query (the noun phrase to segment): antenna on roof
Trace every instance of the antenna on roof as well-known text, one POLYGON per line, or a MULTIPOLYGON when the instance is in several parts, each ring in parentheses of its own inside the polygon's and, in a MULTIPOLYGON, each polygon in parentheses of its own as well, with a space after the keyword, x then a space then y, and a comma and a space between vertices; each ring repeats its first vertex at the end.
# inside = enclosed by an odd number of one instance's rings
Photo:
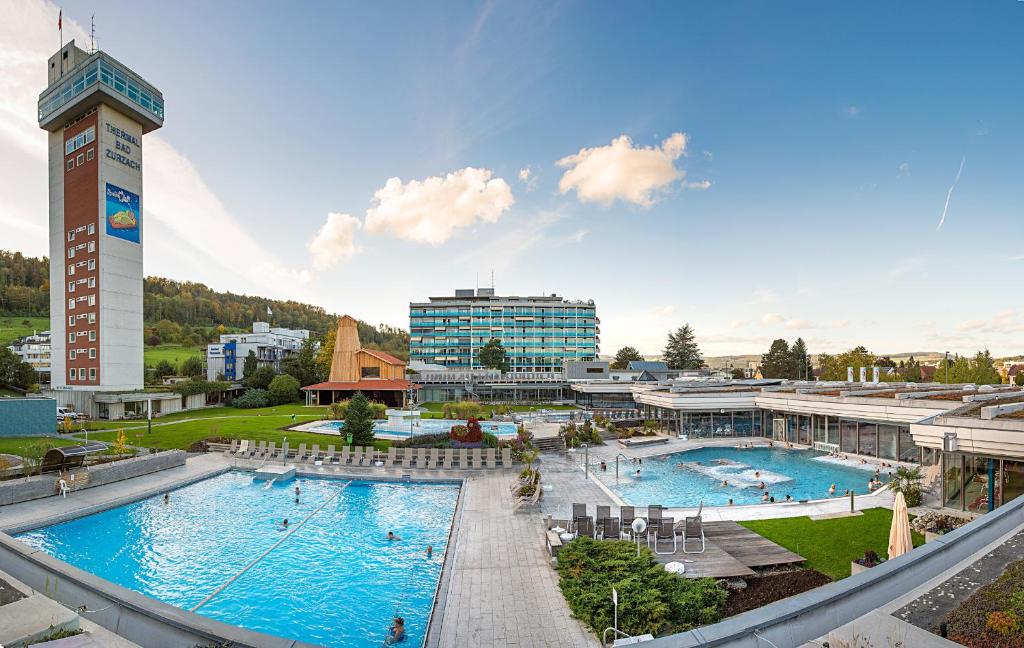
POLYGON ((94 54, 96 50, 95 49, 95 28, 94 13, 91 17, 90 42, 90 54, 94 54))
POLYGON ((494 277, 494 271, 492 268, 491 273, 491 288, 493 291, 495 286, 494 277))

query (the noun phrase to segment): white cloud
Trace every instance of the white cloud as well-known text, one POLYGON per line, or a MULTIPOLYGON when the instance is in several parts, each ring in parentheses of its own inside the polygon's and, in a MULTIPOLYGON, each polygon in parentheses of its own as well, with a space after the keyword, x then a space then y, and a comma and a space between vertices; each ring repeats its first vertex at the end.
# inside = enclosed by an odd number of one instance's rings
POLYGON ((518 175, 519 179, 524 183, 529 181, 531 176, 532 171, 528 166, 519 170, 518 175))
POLYGON ((355 242, 355 234, 361 225, 358 219, 348 214, 340 213, 329 213, 325 223, 320 229, 308 246, 313 258, 313 267, 318 270, 326 270, 336 265, 341 258, 349 257, 357 253, 360 249, 355 242))
POLYGON ((781 323, 784 321, 784 318, 780 315, 776 313, 766 313, 760 320, 762 324, 771 325, 781 323))
POLYGON ((582 242, 585 237, 590 233, 590 229, 582 228, 572 234, 568 239, 569 242, 578 243, 582 242))
POLYGON ((663 141, 660 146, 647 146, 635 147, 631 139, 625 135, 615 138, 609 145, 582 149, 576 154, 564 157, 557 161, 558 166, 567 169, 560 180, 559 189, 562 195, 574 190, 580 202, 594 202, 608 206, 618 199, 646 207, 652 205, 657 195, 685 177, 685 171, 675 167, 675 161, 686 153, 687 137, 684 133, 676 132, 663 141))
POLYGON ((533 171, 531 167, 527 166, 519 170, 517 175, 519 179, 525 186, 526 192, 531 192, 536 188, 538 179, 536 174, 533 171))
POLYGON ((657 308, 656 312, 661 315, 670 315, 674 313, 676 309, 673 305, 664 305, 657 308))
POLYGON ((849 326, 850 322, 846 319, 839 319, 831 321, 831 326, 834 328, 845 328, 849 326))
POLYGON ((730 323, 730 327, 734 329, 743 328, 746 324, 746 322, 738 320, 732 320, 730 323))
POLYGON ((539 244, 549 239, 548 230, 564 218, 564 214, 558 211, 544 211, 530 218, 517 220, 511 229, 489 238, 484 242, 473 246, 453 260, 454 265, 460 268, 473 267, 490 270, 503 270, 515 268, 520 257, 539 244))
POLYGON ((971 319, 956 325, 955 329, 959 332, 965 332, 982 329, 986 323, 984 320, 976 319, 971 319))
POLYGON ((712 184, 710 180, 705 179, 700 181, 687 183, 686 186, 688 189, 695 190, 706 190, 710 188, 712 184))
POLYGON ((910 176, 910 167, 909 163, 905 162, 899 164, 897 172, 897 179, 898 179, 910 176))
POLYGON ((400 178, 392 177, 374 194, 372 207, 367 211, 365 223, 367 231, 374 233, 387 232, 405 240, 438 245, 448 240, 458 231, 479 222, 494 223, 514 202, 511 188, 503 178, 492 178, 492 170, 468 167, 443 176, 433 176, 421 181, 415 179, 403 184, 400 178))
POLYGON ((862 114, 862 109, 858 106, 854 105, 850 105, 843 108, 843 113, 847 118, 854 119, 858 118, 862 114))

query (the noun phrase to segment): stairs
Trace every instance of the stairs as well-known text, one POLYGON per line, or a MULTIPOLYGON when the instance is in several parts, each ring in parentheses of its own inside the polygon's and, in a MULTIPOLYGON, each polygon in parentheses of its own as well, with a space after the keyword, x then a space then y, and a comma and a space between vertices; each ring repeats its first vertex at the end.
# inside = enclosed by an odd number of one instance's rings
POLYGON ((556 437, 535 438, 533 441, 534 446, 539 449, 541 453, 550 452, 561 452, 565 450, 565 445, 563 440, 559 437, 555 436, 556 437))

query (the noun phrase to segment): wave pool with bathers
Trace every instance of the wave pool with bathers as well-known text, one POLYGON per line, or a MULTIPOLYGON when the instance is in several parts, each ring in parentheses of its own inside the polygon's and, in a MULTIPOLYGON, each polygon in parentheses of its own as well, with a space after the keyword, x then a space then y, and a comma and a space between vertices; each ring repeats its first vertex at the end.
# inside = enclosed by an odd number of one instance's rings
MULTIPOLYGON (((868 494, 868 482, 873 475, 872 471, 849 467, 814 459, 821 456, 819 452, 762 447, 740 449, 732 447, 708 447, 643 459, 639 477, 634 476, 637 466, 621 460, 619 480, 615 478, 614 463, 609 464, 606 471, 596 473, 600 480, 627 503, 642 507, 652 503, 672 507, 696 507, 702 500, 706 506, 725 506, 731 497, 735 505, 761 503, 764 489, 780 503, 789 495, 795 500, 828 499, 830 484, 836 484, 836 496, 842 496, 849 488, 859 495, 868 494), (763 480, 765 489, 758 488, 763 480)), ((887 474, 883 471, 880 479, 887 482, 887 474)))
POLYGON ((404 617, 408 639, 401 645, 416 646, 423 644, 460 488, 452 483, 352 481, 304 478, 267 488, 247 473, 231 472, 171 492, 168 504, 160 496, 20 535, 19 540, 97 576, 183 609, 192 609, 290 532, 284 541, 196 612, 223 622, 282 637, 327 646, 380 647, 395 614, 404 617), (387 541, 387 531, 394 531, 402 540, 387 541), (294 485, 300 485, 299 503, 295 502, 294 485), (426 558, 426 546, 433 545, 432 558, 426 558), (287 517, 289 532, 280 523, 287 517))

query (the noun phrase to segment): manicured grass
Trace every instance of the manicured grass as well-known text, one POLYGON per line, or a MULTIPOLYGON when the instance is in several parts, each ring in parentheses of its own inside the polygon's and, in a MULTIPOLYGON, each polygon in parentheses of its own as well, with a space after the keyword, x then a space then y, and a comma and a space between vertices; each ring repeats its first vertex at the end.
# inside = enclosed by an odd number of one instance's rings
MULTIPOLYGON (((882 508, 864 510, 861 516, 814 521, 807 517, 787 518, 738 522, 743 526, 782 546, 803 556, 807 561, 806 566, 825 574, 834 580, 850 577, 850 563, 868 550, 872 550, 882 557, 887 557, 888 540, 892 517, 892 511, 882 508)), ((912 539, 915 547, 925 543, 922 535, 912 532, 912 539)))
POLYGON ((0 347, 5 347, 18 338, 26 336, 31 334, 35 331, 42 331, 49 330, 50 324, 48 317, 29 317, 5 316, 0 319, 0 347), (22 323, 27 320, 28 326, 22 323))
POLYGON ((161 344, 154 347, 150 346, 146 346, 144 350, 144 363, 146 367, 154 367, 162 360, 166 360, 180 370, 182 364, 187 358, 195 356, 202 358, 205 353, 205 347, 193 346, 183 346, 179 344, 161 344))
MULTIPOLYGON (((147 432, 145 420, 92 422, 89 427, 100 431, 90 433, 88 438, 109 442, 115 440, 119 430, 125 429, 128 445, 166 449, 186 449, 196 441, 216 437, 262 441, 275 441, 280 445, 286 436, 290 447, 297 447, 298 443, 319 444, 325 449, 328 444, 344 445, 343 438, 327 435, 289 431, 282 428, 293 425, 291 416, 295 414, 295 424, 323 418, 327 411, 326 407, 309 407, 296 404, 257 409, 218 408, 178 413, 155 419, 151 434, 147 432)), ((376 441, 375 445, 384 449, 390 445, 388 441, 376 441)))
POLYGON ((80 444, 80 440, 63 437, 4 437, 0 438, 0 453, 23 456, 27 448, 37 443, 43 442, 48 448, 53 447, 80 444))

